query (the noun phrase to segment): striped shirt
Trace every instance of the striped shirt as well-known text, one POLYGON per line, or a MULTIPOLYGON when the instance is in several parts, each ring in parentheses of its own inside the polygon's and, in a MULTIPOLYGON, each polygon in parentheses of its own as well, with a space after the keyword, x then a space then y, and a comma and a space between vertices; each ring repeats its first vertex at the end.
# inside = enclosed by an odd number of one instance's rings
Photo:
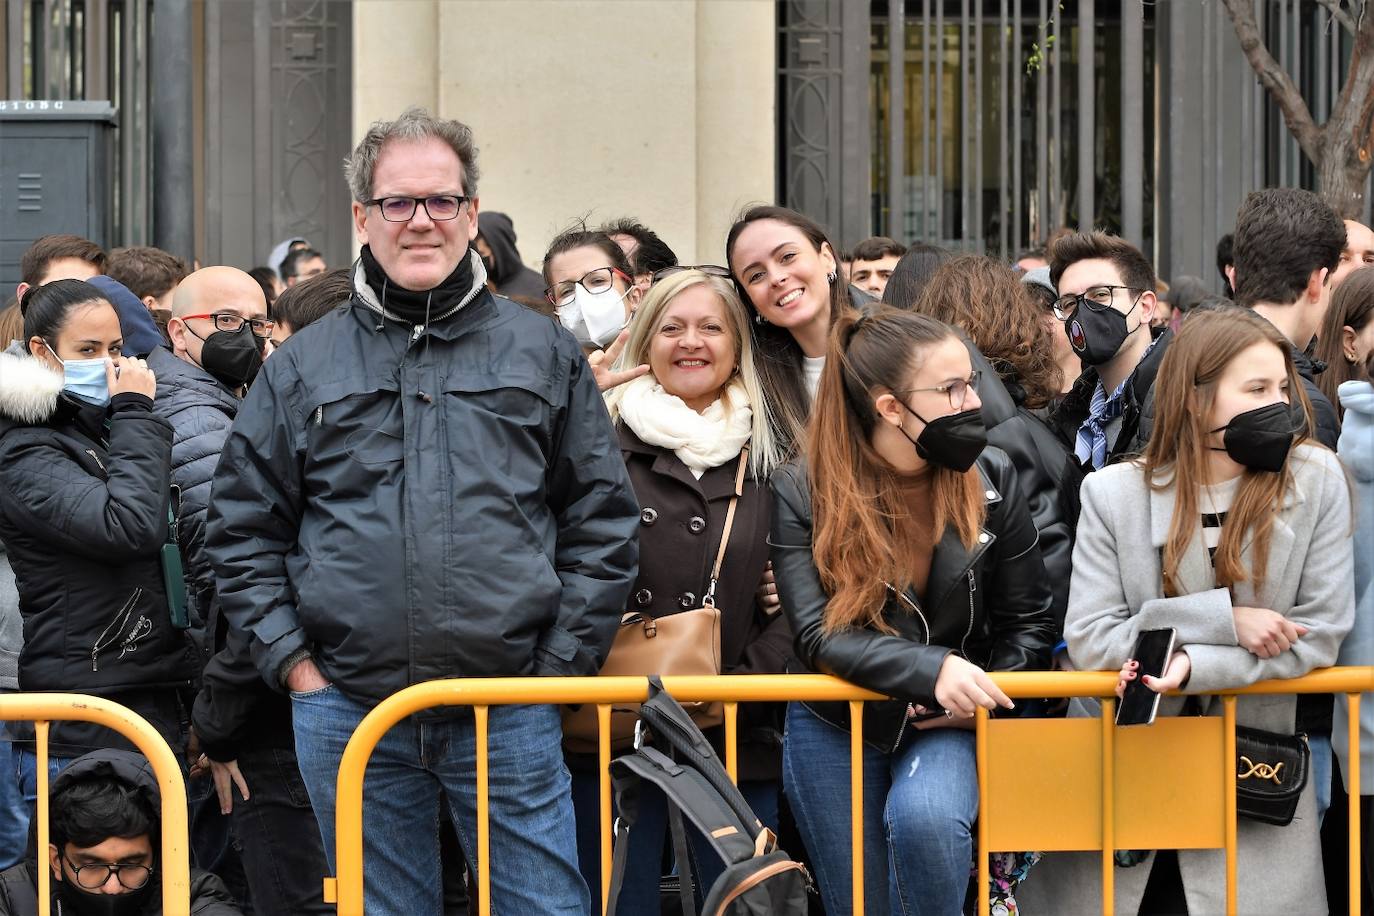
POLYGON ((1214 565, 1216 552, 1219 546, 1223 526, 1244 475, 1218 484, 1200 487, 1199 502, 1202 509, 1202 540, 1214 565))

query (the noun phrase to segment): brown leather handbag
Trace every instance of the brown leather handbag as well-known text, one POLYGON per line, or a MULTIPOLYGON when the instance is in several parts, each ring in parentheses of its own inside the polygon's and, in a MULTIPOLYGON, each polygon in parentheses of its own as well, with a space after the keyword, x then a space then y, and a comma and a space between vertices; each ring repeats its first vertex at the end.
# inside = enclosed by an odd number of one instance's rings
MULTIPOLYGON (((720 675, 721 671, 721 613, 715 604, 715 592, 731 535, 748 461, 748 448, 741 451, 733 495, 729 504, 718 551, 701 607, 656 618, 635 611, 625 614, 599 676, 683 676, 720 675)), ((595 703, 564 708, 563 727, 566 748, 577 753, 595 753, 598 748, 597 709, 595 703)), ((611 705, 610 734, 613 751, 631 746, 640 703, 611 705)), ((700 728, 705 729, 723 723, 723 707, 721 703, 683 702, 683 706, 700 728)))

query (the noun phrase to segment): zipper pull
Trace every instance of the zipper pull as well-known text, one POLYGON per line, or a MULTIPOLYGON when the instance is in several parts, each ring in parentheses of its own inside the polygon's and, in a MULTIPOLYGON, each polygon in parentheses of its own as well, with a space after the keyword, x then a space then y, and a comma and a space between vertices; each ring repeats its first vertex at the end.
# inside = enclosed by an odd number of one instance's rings
POLYGON ((93 459, 102 472, 107 471, 104 465, 94 450, 90 449, 85 449, 86 453, 93 459))
POLYGON ((314 422, 317 427, 321 427, 323 424, 323 406, 321 405, 316 408, 314 416, 314 422))
POLYGON ((426 326, 420 324, 415 325, 411 339, 411 343, 417 341, 424 331, 426 326))
POLYGON ((969 589, 971 593, 977 591, 976 578, 971 568, 967 573, 969 585, 969 589))

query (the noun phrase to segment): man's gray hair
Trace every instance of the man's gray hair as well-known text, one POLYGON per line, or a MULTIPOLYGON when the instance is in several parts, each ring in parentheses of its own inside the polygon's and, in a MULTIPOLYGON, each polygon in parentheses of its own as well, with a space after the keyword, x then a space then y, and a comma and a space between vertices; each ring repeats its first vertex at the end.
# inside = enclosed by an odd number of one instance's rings
POLYGON ((351 155, 344 160, 344 173, 354 200, 362 204, 373 198, 373 176, 377 161, 386 143, 393 140, 414 141, 437 138, 448 144, 459 158, 462 172, 462 193, 470 198, 476 196, 479 172, 476 160, 478 151, 474 144, 472 133, 468 126, 456 120, 437 118, 423 108, 414 106, 407 109, 394 121, 378 121, 373 123, 351 155))

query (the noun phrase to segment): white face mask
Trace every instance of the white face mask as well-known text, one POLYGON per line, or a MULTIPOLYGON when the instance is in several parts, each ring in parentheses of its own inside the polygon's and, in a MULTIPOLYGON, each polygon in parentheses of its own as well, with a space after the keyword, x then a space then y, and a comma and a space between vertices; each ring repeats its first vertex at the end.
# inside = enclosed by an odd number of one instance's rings
POLYGON ((627 322, 623 300, 628 293, 617 294, 612 288, 599 293, 589 293, 579 285, 576 289, 573 302, 558 309, 559 318, 564 327, 573 333, 584 346, 593 345, 603 348, 611 344, 627 322))

